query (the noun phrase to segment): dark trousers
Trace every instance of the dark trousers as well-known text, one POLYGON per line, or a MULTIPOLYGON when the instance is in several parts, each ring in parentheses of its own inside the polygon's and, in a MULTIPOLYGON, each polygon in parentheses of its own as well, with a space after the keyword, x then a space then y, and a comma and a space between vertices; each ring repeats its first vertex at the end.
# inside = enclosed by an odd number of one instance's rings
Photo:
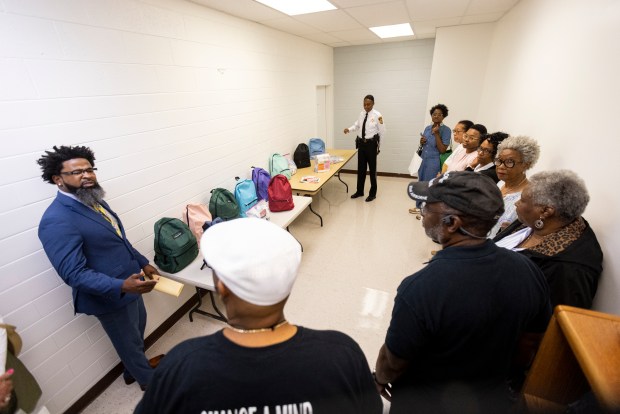
POLYGON ((153 371, 149 364, 144 352, 144 334, 146 323, 146 310, 141 295, 137 300, 130 303, 126 306, 122 308, 112 312, 96 316, 110 339, 114 347, 125 367, 124 377, 133 377, 141 385, 147 385, 151 378, 153 371))
POLYGON ((371 185, 370 189, 369 196, 376 197, 377 189, 377 146, 378 144, 375 138, 359 143, 358 152, 357 189, 355 193, 364 194, 365 179, 367 167, 370 171, 370 181, 371 185))

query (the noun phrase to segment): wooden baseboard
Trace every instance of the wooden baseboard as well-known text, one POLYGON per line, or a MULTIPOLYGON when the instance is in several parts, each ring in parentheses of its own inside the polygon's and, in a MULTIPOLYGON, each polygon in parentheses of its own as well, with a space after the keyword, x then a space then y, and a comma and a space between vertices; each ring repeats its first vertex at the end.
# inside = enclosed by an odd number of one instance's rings
MULTIPOLYGON (((377 176, 394 177, 412 179, 417 179, 408 174, 397 173, 381 172, 377 172, 377 176)), ((357 174, 357 170, 353 170, 343 169, 342 168, 341 173, 356 174, 357 174)))
MULTIPOLYGON (((66 414, 77 414, 81 412, 115 381, 123 371, 123 363, 119 363, 114 367, 92 387, 66 410, 63 412, 66 414)), ((189 300, 178 309, 169 317, 145 339, 145 348, 148 349, 159 339, 197 303, 197 298, 194 294, 189 300)))

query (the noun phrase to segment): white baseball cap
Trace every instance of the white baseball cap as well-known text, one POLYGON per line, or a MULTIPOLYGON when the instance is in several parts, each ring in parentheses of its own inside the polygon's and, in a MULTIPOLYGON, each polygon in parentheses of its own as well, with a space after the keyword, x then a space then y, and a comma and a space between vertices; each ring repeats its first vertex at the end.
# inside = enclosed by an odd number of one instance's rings
POLYGON ((201 239, 200 250, 208 266, 212 268, 216 275, 236 296, 249 303, 261 306, 273 305, 288 297, 295 281, 301 260, 301 247, 298 241, 289 233, 277 225, 263 219, 253 218, 241 218, 220 223, 207 229, 201 239))

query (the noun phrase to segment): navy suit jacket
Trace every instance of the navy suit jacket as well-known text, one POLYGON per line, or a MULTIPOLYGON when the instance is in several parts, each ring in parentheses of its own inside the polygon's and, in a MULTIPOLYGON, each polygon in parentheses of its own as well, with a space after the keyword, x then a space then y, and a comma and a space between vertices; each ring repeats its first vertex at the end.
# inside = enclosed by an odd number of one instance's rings
POLYGON ((123 226, 118 217, 105 202, 100 203, 117 219, 123 237, 118 236, 111 224, 99 213, 70 197, 59 194, 46 210, 39 225, 38 234, 48 258, 59 275, 72 289, 75 312, 96 315, 102 314, 116 310, 137 299, 139 295, 120 292, 123 281, 129 276, 140 272, 148 262, 127 240, 123 226))

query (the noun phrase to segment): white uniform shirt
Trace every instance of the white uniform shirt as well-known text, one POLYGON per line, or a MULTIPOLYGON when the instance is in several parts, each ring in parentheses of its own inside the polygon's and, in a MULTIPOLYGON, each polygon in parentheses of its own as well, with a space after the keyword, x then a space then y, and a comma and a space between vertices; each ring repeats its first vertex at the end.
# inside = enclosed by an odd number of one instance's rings
MULTIPOLYGON (((365 134, 366 136, 361 138, 371 138, 378 133, 380 140, 384 138, 386 130, 384 122, 381 113, 374 109, 368 112, 368 117, 366 121, 365 134)), ((361 137, 361 132, 364 119, 366 115, 366 111, 362 110, 356 122, 352 126, 348 128, 350 132, 360 130, 360 134, 356 134, 361 137)))

